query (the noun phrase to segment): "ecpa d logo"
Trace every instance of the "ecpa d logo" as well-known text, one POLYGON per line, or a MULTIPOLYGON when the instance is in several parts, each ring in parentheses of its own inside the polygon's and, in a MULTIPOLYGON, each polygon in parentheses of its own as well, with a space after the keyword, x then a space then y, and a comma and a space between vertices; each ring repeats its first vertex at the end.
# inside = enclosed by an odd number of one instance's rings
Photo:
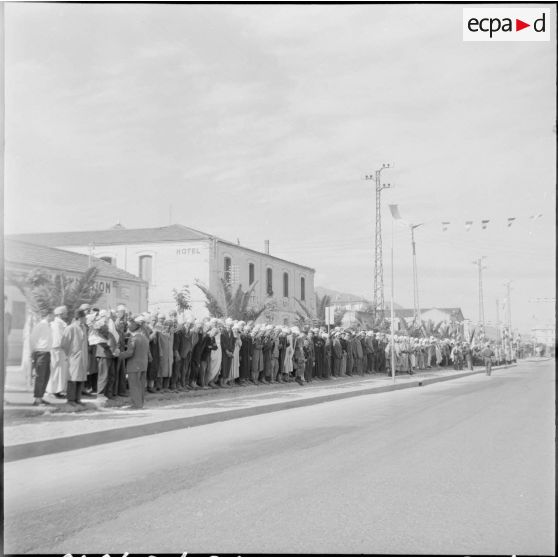
POLYGON ((551 17, 549 8, 463 8, 463 41, 550 41, 550 31, 551 17))

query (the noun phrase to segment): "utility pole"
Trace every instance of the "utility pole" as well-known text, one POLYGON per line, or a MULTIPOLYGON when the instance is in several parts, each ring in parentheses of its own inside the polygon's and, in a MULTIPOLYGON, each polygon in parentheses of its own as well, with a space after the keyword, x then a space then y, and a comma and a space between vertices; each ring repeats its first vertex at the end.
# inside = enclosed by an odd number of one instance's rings
POLYGON ((499 307, 499 301, 500 300, 496 299, 496 336, 497 344, 499 347, 500 343, 500 328, 499 307))
POLYGON ((505 317, 507 324, 510 340, 512 336, 511 321, 511 285, 512 281, 508 281, 503 284, 506 286, 507 293, 506 304, 506 317, 505 317))
POLYGON ((381 172, 385 169, 394 167, 389 163, 383 163, 380 169, 376 170, 374 174, 364 176, 366 180, 375 180, 376 200, 375 248, 374 265, 374 271, 373 302, 375 318, 379 315, 383 319, 385 315, 383 276, 382 232, 381 221, 381 191, 391 187, 391 184, 381 184, 381 172))
POLYGON ((414 297, 414 320, 416 325, 420 327, 421 325, 421 314, 419 302, 418 279, 416 259, 416 249, 414 235, 414 230, 422 225, 423 223, 415 225, 410 225, 412 243, 413 265, 413 275, 414 297))
POLYGON ((486 258, 483 256, 472 262, 473 264, 477 265, 478 269, 478 279, 479 301, 479 324, 482 325, 484 331, 485 320, 484 317, 483 287, 482 278, 482 270, 487 268, 482 266, 482 260, 486 258))

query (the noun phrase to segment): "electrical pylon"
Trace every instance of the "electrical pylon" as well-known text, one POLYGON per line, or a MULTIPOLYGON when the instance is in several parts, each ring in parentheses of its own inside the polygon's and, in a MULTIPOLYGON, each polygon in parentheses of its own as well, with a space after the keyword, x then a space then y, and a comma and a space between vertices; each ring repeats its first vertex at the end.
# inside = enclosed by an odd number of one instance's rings
POLYGON ((365 180, 375 180, 376 200, 375 246, 374 259, 374 274, 373 297, 373 304, 375 317, 381 317, 382 320, 385 316, 384 288, 383 279, 383 262, 382 239, 381 214, 381 192, 383 189, 390 188, 392 184, 381 184, 381 172, 385 169, 394 167, 391 163, 383 163, 380 169, 376 170, 374 175, 365 175, 365 180))

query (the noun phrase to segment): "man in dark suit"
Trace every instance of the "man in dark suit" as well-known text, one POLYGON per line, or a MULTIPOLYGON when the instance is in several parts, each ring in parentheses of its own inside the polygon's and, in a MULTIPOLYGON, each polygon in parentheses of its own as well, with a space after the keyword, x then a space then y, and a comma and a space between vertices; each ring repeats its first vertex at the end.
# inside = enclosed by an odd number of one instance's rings
POLYGON ((219 384, 220 387, 232 387, 231 368, 235 340, 232 331, 232 319, 228 318, 225 321, 225 325, 221 330, 221 334, 220 341, 222 354, 221 369, 219 384))
POLYGON ((128 324, 130 335, 127 347, 125 351, 119 354, 119 359, 126 360, 126 370, 130 391, 131 404, 130 408, 135 409, 139 409, 143 408, 144 402, 144 391, 148 364, 151 359, 149 348, 149 341, 141 331, 139 322, 135 320, 131 320, 128 324))

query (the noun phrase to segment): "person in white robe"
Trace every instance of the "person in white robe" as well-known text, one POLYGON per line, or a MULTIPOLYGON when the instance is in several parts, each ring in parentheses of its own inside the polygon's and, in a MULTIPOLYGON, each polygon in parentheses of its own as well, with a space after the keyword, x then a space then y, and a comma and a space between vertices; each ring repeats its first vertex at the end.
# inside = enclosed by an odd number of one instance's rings
POLYGON ((221 335, 219 329, 213 328, 210 334, 217 349, 211 351, 209 369, 208 382, 208 386, 212 388, 217 388, 215 381, 220 372, 222 361, 222 353, 220 341, 221 335))
POLYGON ((67 306, 58 306, 54 311, 55 316, 53 321, 50 325, 52 332, 51 367, 51 374, 46 388, 46 392, 53 395, 58 398, 64 398, 66 394, 67 384, 69 377, 67 356, 61 347, 62 336, 67 325, 66 321, 67 317, 67 306))

